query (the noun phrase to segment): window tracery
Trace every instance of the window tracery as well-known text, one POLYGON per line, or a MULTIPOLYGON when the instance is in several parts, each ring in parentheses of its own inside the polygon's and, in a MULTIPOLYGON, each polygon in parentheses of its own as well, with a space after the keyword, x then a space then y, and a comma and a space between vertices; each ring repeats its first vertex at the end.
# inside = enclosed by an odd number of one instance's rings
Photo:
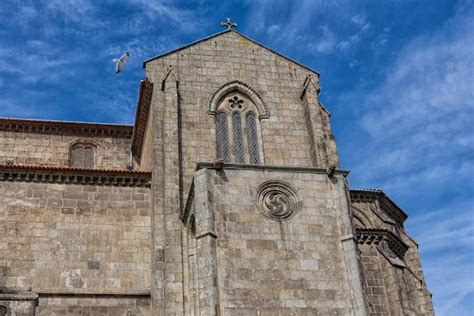
POLYGON ((261 160, 259 136, 259 122, 257 119, 257 108, 250 98, 238 91, 233 91, 222 98, 217 107, 216 122, 217 149, 219 158, 223 159, 226 162, 233 162, 241 164, 262 164, 261 160))

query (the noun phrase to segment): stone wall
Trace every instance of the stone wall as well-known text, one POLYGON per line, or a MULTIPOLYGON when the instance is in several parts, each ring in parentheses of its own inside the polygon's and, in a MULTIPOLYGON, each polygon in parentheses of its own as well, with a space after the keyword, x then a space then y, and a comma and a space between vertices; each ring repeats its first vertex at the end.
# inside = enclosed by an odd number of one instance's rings
MULTIPOLYGON (((273 170, 269 169, 255 170, 235 167, 239 170, 228 169, 216 170, 201 169, 196 174, 194 185, 194 210, 188 216, 185 247, 185 286, 188 293, 186 304, 190 314, 201 312, 207 315, 216 315, 218 311, 222 315, 285 315, 296 314, 319 315, 365 315, 364 302, 361 289, 354 240, 348 239, 352 245, 352 251, 346 251, 343 237, 351 234, 346 225, 349 212, 344 202, 346 198, 343 178, 339 175, 331 181, 323 171, 273 170), (267 217, 258 206, 257 187, 267 180, 283 181, 291 186, 303 202, 295 202, 294 214, 286 219, 279 220, 267 217)), ((268 200, 264 199, 262 203, 278 203, 270 195, 268 200)))
POLYGON ((107 296, 95 295, 63 296, 45 295, 40 300, 37 310, 37 316, 65 315, 74 316, 144 316, 151 315, 151 300, 146 296, 140 296, 126 295, 122 296, 112 295, 107 296))
POLYGON ((95 160, 94 167, 108 169, 125 169, 129 161, 130 143, 130 139, 126 138, 108 137, 96 137, 70 136, 49 134, 0 131, 0 164, 4 164, 6 160, 12 160, 16 164, 55 166, 65 167, 69 166, 69 148, 75 141, 80 140, 92 141, 96 145, 94 158, 95 160))
MULTIPOLYGON (((16 181, 0 181, 0 290, 6 292, 29 290, 40 295, 40 306, 48 306, 46 310, 73 308, 69 306, 100 306, 102 297, 87 303, 76 301, 75 295, 93 294, 100 295, 145 295, 145 300, 149 300, 151 278, 150 263, 151 259, 150 248, 151 231, 150 224, 150 189, 146 187, 35 183, 16 181), (50 301, 42 301, 42 295, 67 294, 71 296, 63 306, 61 300, 54 298, 50 301)), ((110 297, 108 303, 116 309, 124 304, 128 306, 131 299, 126 297, 128 303, 123 303, 120 298, 110 297)), ((45 312, 41 315, 54 315, 54 313, 45 312)), ((122 315, 110 313, 106 315, 122 315)))
POLYGON ((353 196, 352 206, 355 225, 356 229, 365 231, 366 237, 359 236, 359 248, 367 298, 369 305, 370 316, 407 315, 434 315, 430 292, 427 289, 420 263, 417 244, 407 235, 402 224, 392 216, 388 207, 391 202, 380 190, 361 195, 359 189, 357 198, 353 196), (400 241, 406 248, 406 252, 397 255, 386 246, 388 242, 386 238, 376 234, 378 232, 393 236, 392 238, 400 241))

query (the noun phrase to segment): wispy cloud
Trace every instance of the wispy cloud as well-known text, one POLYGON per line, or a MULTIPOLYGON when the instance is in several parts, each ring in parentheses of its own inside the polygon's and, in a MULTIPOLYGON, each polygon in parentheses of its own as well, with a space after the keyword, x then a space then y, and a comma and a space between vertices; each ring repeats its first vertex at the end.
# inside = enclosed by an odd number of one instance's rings
POLYGON ((456 202, 438 209, 432 209, 425 213, 416 215, 409 221, 409 230, 419 243, 422 257, 431 259, 423 261, 424 272, 428 280, 428 286, 434 295, 433 299, 437 303, 437 315, 469 315, 470 311, 465 302, 471 301, 474 294, 474 254, 473 250, 474 236, 474 198, 470 198, 456 202), (452 214, 448 220, 446 214, 452 214))
POLYGON ((424 200, 426 204, 422 209, 410 209, 408 213, 415 215, 408 222, 408 229, 419 243, 429 287, 434 293, 434 301, 439 308, 437 315, 468 315, 468 309, 461 303, 474 297, 473 269, 474 237, 474 183, 471 178, 474 173, 474 128, 471 121, 474 116, 474 94, 472 89, 474 62, 474 9, 462 6, 455 16, 436 29, 418 36, 408 42, 396 55, 395 61, 386 66, 384 79, 371 88, 361 87, 344 100, 362 100, 356 108, 364 141, 358 140, 359 159, 353 159, 352 173, 357 174, 357 185, 382 187, 394 195, 406 201, 424 200), (437 209, 430 209, 429 204, 437 205, 437 209))
POLYGON ((337 46, 341 51, 346 52, 347 52, 360 42, 363 36, 368 30, 370 25, 367 21, 365 16, 357 15, 356 15, 352 17, 350 21, 357 27, 357 31, 353 34, 352 34, 345 39, 340 42, 337 46))
MULTIPOLYGON (((406 173, 417 174, 423 170, 428 158, 430 168, 464 168, 456 158, 461 154, 468 154, 474 152, 473 129, 470 118, 474 111, 473 106, 474 94, 471 85, 473 78, 474 34, 474 23, 465 15, 459 15, 448 23, 440 30, 417 38, 407 45, 399 54, 395 62, 386 71, 385 81, 370 91, 360 91, 364 96, 364 103, 358 106, 361 110, 361 126, 371 137, 369 142, 377 154, 361 164, 359 168, 366 168, 386 172, 406 173)), ((383 179, 382 175, 375 172, 373 176, 379 179, 383 179)))
POLYGON ((147 16, 152 24, 158 21, 165 21, 184 32, 188 32, 194 33, 198 31, 204 20, 198 15, 199 9, 204 9, 204 6, 191 10, 187 8, 176 6, 173 2, 157 0, 129 0, 131 4, 135 4, 141 8, 141 14, 147 16))
POLYGON ((320 27, 321 35, 318 41, 310 42, 308 46, 308 48, 316 53, 327 54, 333 52, 336 45, 337 44, 334 32, 329 29, 328 25, 324 25, 320 27))

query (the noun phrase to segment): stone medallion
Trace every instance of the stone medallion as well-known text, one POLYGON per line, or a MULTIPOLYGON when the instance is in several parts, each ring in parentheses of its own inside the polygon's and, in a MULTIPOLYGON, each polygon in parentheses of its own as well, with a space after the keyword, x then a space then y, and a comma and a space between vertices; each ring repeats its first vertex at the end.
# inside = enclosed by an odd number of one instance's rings
POLYGON ((300 210, 302 206, 302 199, 298 192, 289 183, 278 180, 270 180, 263 183, 257 188, 256 195, 256 201, 259 208, 266 216, 276 220, 288 219, 290 217, 296 212, 300 210))

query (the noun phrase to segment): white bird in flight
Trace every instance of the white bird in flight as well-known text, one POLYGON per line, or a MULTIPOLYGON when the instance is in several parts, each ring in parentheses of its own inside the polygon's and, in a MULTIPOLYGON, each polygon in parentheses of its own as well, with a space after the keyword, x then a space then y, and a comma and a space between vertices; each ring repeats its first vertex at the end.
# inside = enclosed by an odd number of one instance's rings
POLYGON ((116 64, 115 71, 117 74, 121 71, 123 66, 126 62, 125 60, 129 57, 129 53, 127 52, 122 55, 122 56, 117 59, 113 59, 113 62, 117 63, 116 64))

